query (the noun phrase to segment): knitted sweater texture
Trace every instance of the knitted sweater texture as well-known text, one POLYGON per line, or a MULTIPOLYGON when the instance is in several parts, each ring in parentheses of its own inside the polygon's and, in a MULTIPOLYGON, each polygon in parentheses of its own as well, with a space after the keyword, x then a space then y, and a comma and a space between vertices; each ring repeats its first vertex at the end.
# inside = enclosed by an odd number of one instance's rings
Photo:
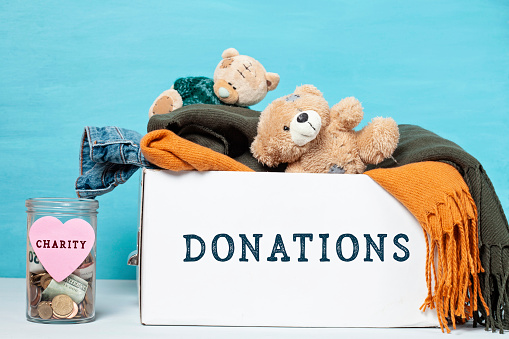
POLYGON ((141 140, 140 144, 142 152, 146 159, 151 163, 159 167, 175 171, 189 170, 208 171, 245 171, 252 172, 253 170, 248 167, 225 155, 214 151, 209 148, 202 146, 182 138, 171 131, 167 130, 155 130, 145 135, 141 140))
POLYGON ((253 157, 249 149, 256 135, 260 112, 246 108, 231 106, 197 104, 183 107, 167 114, 154 115, 150 119, 147 126, 148 132, 160 129, 167 129, 173 131, 176 135, 202 146, 209 148, 216 152, 226 155, 238 161, 256 171, 279 171, 281 168, 270 168, 259 163, 257 159, 253 157))
POLYGON ((219 105, 223 104, 216 96, 213 89, 214 83, 213 79, 205 77, 183 77, 176 80, 173 87, 180 95, 182 99, 184 106, 195 104, 210 104, 219 105))

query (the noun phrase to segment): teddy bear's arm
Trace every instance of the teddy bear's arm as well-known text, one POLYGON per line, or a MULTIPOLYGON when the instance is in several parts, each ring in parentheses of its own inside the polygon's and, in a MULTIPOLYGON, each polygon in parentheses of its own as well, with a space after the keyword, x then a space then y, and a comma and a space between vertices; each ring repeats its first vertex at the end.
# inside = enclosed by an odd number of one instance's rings
POLYGON ((329 129, 331 132, 338 131, 346 131, 350 130, 354 128, 360 123, 363 118, 363 108, 359 100, 354 97, 348 97, 343 99, 338 103, 333 106, 330 111, 330 120, 329 129))
POLYGON ((377 164, 386 158, 390 157, 396 148, 399 140, 399 130, 395 121, 391 118, 386 118, 378 117, 373 119, 370 123, 361 130, 356 132, 357 140, 357 144, 359 148, 359 154, 363 162, 369 164, 377 164))

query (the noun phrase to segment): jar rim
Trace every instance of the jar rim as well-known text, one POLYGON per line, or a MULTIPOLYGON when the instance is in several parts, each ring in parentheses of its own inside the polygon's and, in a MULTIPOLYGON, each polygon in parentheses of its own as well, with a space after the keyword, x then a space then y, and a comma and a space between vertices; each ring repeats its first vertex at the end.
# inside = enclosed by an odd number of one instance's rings
POLYGON ((75 198, 69 198, 47 197, 42 197, 40 198, 32 198, 26 199, 25 204, 28 210, 39 209, 69 209, 93 211, 97 209, 99 204, 97 200, 93 199, 75 198))

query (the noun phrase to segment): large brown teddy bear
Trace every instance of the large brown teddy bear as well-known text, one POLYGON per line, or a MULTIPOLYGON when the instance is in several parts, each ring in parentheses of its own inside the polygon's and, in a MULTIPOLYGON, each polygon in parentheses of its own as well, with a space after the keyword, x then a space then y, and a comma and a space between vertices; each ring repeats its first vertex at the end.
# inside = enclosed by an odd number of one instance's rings
POLYGON ((399 133, 398 126, 392 118, 375 118, 358 132, 353 130, 361 121, 363 117, 363 109, 359 101, 352 97, 343 99, 331 108, 319 90, 310 84, 297 87, 293 94, 274 100, 261 114, 256 136, 251 146, 251 153, 262 163, 272 167, 284 163, 288 164, 286 172, 343 173, 351 174, 362 173, 366 168, 366 164, 378 164, 384 159, 391 156, 399 142, 399 133))

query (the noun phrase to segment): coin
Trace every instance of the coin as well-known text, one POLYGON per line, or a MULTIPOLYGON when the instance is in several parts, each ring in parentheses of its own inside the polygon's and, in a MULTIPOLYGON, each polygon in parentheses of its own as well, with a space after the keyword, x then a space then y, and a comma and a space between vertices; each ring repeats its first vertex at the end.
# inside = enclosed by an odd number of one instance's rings
POLYGON ((53 311, 53 318, 56 319, 66 319, 67 317, 68 316, 63 316, 56 314, 54 310, 53 311))
POLYGON ((79 309, 77 304, 74 301, 73 303, 73 309, 70 315, 67 316, 68 319, 74 318, 77 314, 78 313, 78 309, 79 309))
POLYGON ((53 312, 57 316, 62 317, 66 317, 72 313, 73 309, 73 302, 71 298, 67 295, 63 294, 62 294, 55 296, 52 300, 52 304, 53 312))
POLYGON ((83 306, 86 306, 86 304, 93 304, 94 302, 94 295, 91 284, 87 289, 84 300, 85 301, 85 305, 83 306))
POLYGON ((83 315, 81 316, 86 317, 85 311, 84 302, 83 302, 78 305, 78 315, 83 315))
POLYGON ((94 296, 91 288, 90 286, 87 290, 84 300, 84 306, 86 314, 87 317, 92 316, 92 315, 94 312, 94 296))
POLYGON ((30 283, 34 285, 40 285, 40 281, 41 277, 46 273, 33 274, 32 272, 30 279, 30 283))
POLYGON ((94 304, 92 303, 85 303, 85 309, 87 316, 88 317, 92 316, 94 313, 94 304))
POLYGON ((42 295, 40 287, 38 287, 34 285, 30 285, 30 304, 32 307, 36 307, 39 302, 40 302, 42 295))
POLYGON ((33 317, 37 317, 39 316, 39 312, 38 312, 37 308, 31 307, 30 310, 30 316, 33 317))
POLYGON ((37 308, 39 315, 42 319, 47 319, 51 318, 53 314, 53 310, 49 302, 40 302, 37 308))
POLYGON ((43 289, 46 289, 50 283, 52 279, 52 277, 47 273, 45 273, 40 279, 40 284, 43 289))
POLYGON ((91 261, 87 262, 86 260, 77 268, 79 269, 83 269, 88 267, 94 264, 95 263, 91 261))

